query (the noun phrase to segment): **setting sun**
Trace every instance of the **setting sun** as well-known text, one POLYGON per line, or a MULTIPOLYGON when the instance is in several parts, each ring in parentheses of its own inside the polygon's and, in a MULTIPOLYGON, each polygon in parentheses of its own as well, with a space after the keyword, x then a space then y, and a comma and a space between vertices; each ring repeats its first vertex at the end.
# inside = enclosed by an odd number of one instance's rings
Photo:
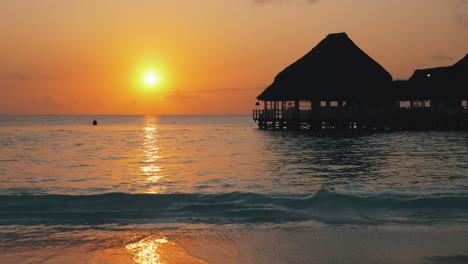
POLYGON ((160 78, 158 74, 152 71, 148 72, 146 72, 143 76, 143 83, 147 86, 153 86, 157 85, 160 81, 160 78))

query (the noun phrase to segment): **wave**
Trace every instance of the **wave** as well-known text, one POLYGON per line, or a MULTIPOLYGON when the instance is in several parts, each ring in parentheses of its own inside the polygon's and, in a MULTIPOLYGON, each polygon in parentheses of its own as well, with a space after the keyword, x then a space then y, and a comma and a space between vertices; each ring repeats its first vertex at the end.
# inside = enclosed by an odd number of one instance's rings
POLYGON ((180 223, 199 223, 220 224, 243 223, 276 223, 314 221, 329 224, 383 224, 387 223, 430 224, 448 221, 468 221, 468 194, 443 194, 427 196, 392 195, 386 194, 364 195, 343 194, 327 190, 321 190, 309 195, 242 193, 238 192, 219 194, 137 194, 115 193, 77 196, 65 195, 0 195, 0 225, 74 224, 79 225, 109 224, 180 223))

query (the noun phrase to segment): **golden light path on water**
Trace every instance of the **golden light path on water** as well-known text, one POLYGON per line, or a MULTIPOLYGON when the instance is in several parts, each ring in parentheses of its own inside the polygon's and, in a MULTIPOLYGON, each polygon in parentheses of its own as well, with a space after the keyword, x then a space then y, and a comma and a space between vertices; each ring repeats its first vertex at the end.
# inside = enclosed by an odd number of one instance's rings
MULTIPOLYGON (((165 236, 155 234, 133 243, 127 244, 125 247, 128 253, 130 253, 134 262, 141 264, 157 264, 180 263, 206 263, 205 261, 198 259, 187 254, 184 248, 177 244, 168 240, 165 236)), ((164 192, 166 188, 160 184, 160 180, 164 177, 161 174, 161 166, 157 164, 162 157, 160 154, 158 125, 158 118, 153 116, 146 116, 145 121, 146 123, 142 135, 143 140, 142 145, 142 161, 144 165, 139 167, 144 178, 145 183, 148 187, 145 193, 154 194, 158 194, 164 192)))
MULTIPOLYGON (((160 193, 162 189, 158 184, 158 181, 162 178, 159 174, 161 171, 161 167, 157 165, 157 160, 162 157, 159 156, 157 117, 147 116, 146 119, 146 125, 143 131, 143 160, 145 165, 140 167, 141 171, 146 177, 146 181, 149 187, 147 193, 151 193, 153 194, 160 193)), ((133 255, 133 259, 136 263, 143 264, 162 264, 166 262, 161 260, 161 245, 167 243, 168 241, 165 237, 154 239, 153 237, 149 237, 134 243, 126 245, 127 251, 133 255)))
POLYGON ((144 161, 145 165, 140 167, 143 173, 146 177, 147 184, 150 186, 147 192, 153 194, 160 193, 165 189, 158 184, 158 183, 162 176, 160 175, 161 167, 157 165, 157 161, 162 157, 159 154, 158 137, 158 133, 157 118, 153 116, 146 116, 146 125, 144 129, 143 153, 144 157, 144 161))
MULTIPOLYGON (((171 241, 162 234, 155 234, 133 243, 127 244, 126 247, 127 252, 130 253, 134 262, 140 264, 185 264, 189 263, 194 264, 207 264, 207 262, 190 255, 186 252, 186 247, 173 241, 171 241)), ((187 245, 191 245, 190 241, 187 245)))
POLYGON ((160 248, 162 244, 168 243, 168 240, 164 237, 165 238, 157 239, 147 238, 135 243, 128 244, 126 247, 129 252, 133 255, 133 259, 136 263, 143 264, 161 264, 165 263, 161 259, 161 255, 160 248))

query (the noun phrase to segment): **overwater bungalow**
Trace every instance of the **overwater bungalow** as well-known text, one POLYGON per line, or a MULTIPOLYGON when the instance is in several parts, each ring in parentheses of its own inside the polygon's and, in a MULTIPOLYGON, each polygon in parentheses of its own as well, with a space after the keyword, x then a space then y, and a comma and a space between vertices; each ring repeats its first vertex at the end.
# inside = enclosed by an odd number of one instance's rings
POLYGON ((404 129, 461 129, 468 128, 468 53, 463 59, 451 66, 416 70, 409 80, 405 81, 395 81, 395 90, 398 100, 394 119, 395 123, 393 126, 404 129))
POLYGON ((257 122, 260 129, 309 129, 313 130, 332 129, 401 129, 468 128, 467 100, 468 96, 468 56, 452 66, 429 69, 416 70, 412 77, 406 81, 393 81, 391 75, 380 65, 363 51, 344 33, 330 34, 308 53, 279 73, 271 84, 258 96, 257 108, 253 112, 253 119, 257 122))
POLYGON ((391 103, 388 96, 392 87, 392 76, 380 65, 363 51, 344 33, 330 34, 307 54, 286 68, 276 76, 273 83, 269 86, 256 98, 263 103, 263 109, 254 110, 253 117, 261 129, 338 129, 382 128, 389 120, 391 113, 386 105, 391 103))

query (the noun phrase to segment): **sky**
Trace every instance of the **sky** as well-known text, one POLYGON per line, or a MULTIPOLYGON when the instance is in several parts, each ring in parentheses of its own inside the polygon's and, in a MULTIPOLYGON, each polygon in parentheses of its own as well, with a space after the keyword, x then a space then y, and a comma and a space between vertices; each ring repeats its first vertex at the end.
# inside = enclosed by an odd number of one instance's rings
POLYGON ((345 32, 365 52, 384 67, 396 79, 408 79, 415 69, 452 65, 468 53, 468 0, 66 0, 0 0, 0 114, 250 114, 255 107, 256 97, 272 82, 276 74, 308 52, 330 33, 345 32), (145 83, 144 79, 150 71, 158 81, 154 84, 145 83))

